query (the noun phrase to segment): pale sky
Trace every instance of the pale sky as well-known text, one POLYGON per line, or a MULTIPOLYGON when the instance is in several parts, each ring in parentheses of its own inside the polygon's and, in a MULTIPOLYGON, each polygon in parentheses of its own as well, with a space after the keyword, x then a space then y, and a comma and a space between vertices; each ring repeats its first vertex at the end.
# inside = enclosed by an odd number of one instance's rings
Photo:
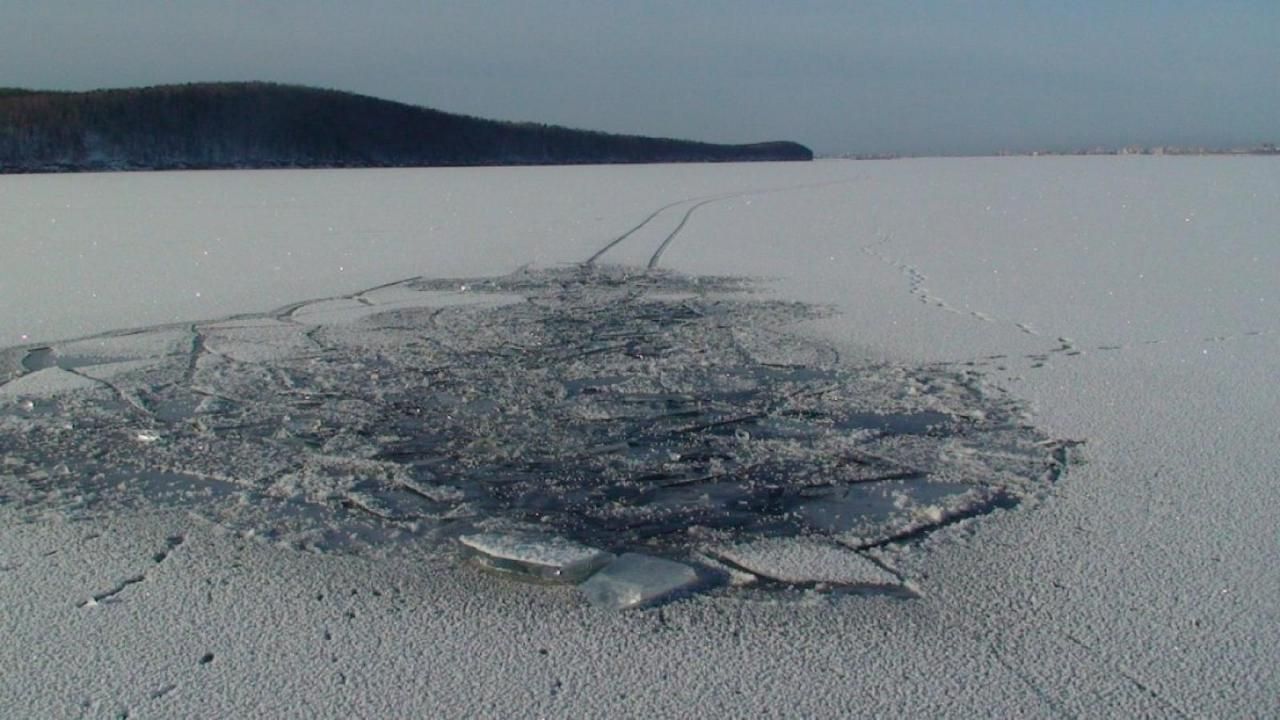
POLYGON ((0 4, 0 86, 83 89, 215 80, 267 80, 334 88, 479 116, 544 122, 601 130, 729 142, 793 139, 824 153, 964 154, 1136 144, 1241 145, 1280 141, 1280 4, 1277 0, 825 1, 733 0, 610 2, 598 0, 477 0, 449 3, 403 0, 3 0, 0 4))

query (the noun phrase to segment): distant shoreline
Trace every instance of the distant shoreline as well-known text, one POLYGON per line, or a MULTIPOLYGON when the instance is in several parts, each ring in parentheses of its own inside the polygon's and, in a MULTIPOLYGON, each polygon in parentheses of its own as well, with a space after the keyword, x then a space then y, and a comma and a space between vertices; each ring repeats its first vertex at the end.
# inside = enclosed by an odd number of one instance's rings
MULTIPOLYGON (((716 160, 611 161, 583 161, 550 163, 528 162, 459 163, 455 164, 393 165, 352 164, 344 165, 253 165, 181 166, 177 165, 160 167, 98 167, 90 168, 57 166, 41 167, 0 167, 0 176, 98 174, 137 173, 269 171, 335 170, 400 170, 520 168, 637 166, 648 165, 695 165, 769 162, 773 163, 810 162, 806 160, 716 160)), ((816 155, 812 160, 827 159, 853 159, 849 158, 822 158, 816 155)), ((905 156, 897 159, 913 159, 905 156)))
POLYGON ((207 83, 73 92, 0 89, 0 174, 228 169, 510 166, 703 162, 810 161, 814 155, 808 147, 792 141, 723 144, 582 130, 538 123, 500 121, 461 115, 345 92, 299 86, 249 82, 245 83, 207 83))
POLYGON ((1081 157, 1134 156, 1170 157, 1237 156, 1280 156, 1280 147, 1271 143, 1264 143, 1246 148, 1212 148, 1157 146, 1153 147, 1096 148, 1062 151, 1014 151, 974 154, 941 155, 882 153, 859 153, 817 154, 814 159, 879 160, 945 158, 1051 157, 1081 157))

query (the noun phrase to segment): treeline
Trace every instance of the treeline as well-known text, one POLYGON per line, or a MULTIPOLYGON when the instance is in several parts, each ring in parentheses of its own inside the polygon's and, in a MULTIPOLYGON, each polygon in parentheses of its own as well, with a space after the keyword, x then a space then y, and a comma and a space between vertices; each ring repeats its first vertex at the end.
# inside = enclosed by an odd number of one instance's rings
POLYGON ((263 83, 215 83, 69 93, 0 88, 0 172, 32 172, 139 169, 315 167, 402 167, 407 166, 809 160, 813 154, 804 146, 790 142, 726 145, 585 131, 539 124, 502 122, 459 115, 338 91, 263 83))

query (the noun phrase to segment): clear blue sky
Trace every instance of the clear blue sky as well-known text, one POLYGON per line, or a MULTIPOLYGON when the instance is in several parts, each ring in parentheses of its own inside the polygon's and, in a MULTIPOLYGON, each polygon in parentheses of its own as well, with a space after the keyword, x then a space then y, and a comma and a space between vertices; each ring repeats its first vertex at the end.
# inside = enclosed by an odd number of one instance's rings
POLYGON ((1280 0, 827 1, 731 0, 616 2, 597 0, 476 0, 442 3, 407 0, 4 0, 0 5, 0 86, 82 89, 211 80, 269 80, 331 87, 480 116, 548 122, 595 129, 735 142, 782 138, 802 140, 820 152, 949 154, 1127 144, 1232 145, 1280 141, 1280 0))

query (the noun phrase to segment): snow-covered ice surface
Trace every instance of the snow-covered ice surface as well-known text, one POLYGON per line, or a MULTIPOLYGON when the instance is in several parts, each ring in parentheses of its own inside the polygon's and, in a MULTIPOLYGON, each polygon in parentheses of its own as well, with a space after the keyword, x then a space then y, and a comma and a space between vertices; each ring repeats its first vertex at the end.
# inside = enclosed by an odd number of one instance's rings
POLYGON ((900 585, 898 577, 864 556, 832 542, 806 537, 772 537, 738 544, 709 548, 708 551, 712 556, 759 577, 796 587, 811 586, 841 586, 868 591, 900 585))
POLYGON ((1277 330, 1274 287, 1280 272, 1280 162, 1259 158, 1065 158, 670 167, 173 174, 0 178, 6 257, 0 349, 0 606, 5 608, 0 714, 26 716, 453 714, 478 716, 772 714, 1268 716, 1280 709, 1277 534, 1277 330), (461 564, 454 537, 507 524, 529 525, 615 552, 638 551, 727 572, 720 586, 651 610, 614 614, 587 605, 576 591, 509 583, 461 564), (909 592, 817 593, 826 582, 878 585, 888 577, 909 592))

